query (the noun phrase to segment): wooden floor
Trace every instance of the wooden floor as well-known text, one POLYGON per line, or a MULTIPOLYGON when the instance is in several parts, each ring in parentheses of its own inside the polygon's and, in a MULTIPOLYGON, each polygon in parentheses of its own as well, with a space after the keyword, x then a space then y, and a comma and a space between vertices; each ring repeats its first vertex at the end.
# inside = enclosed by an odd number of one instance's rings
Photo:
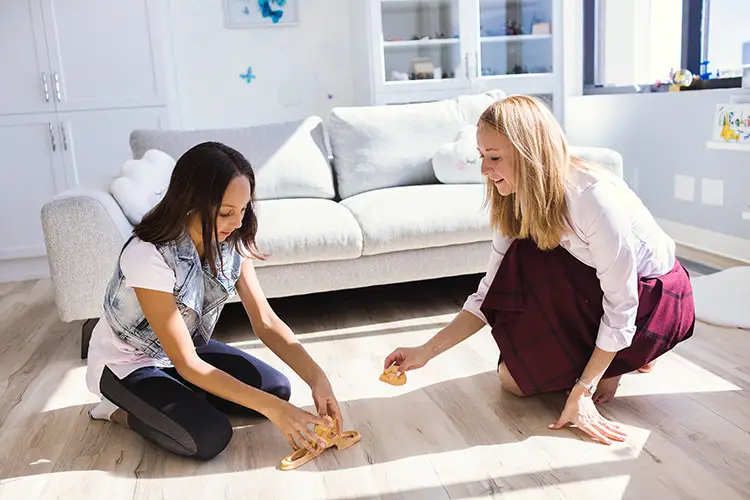
MULTIPOLYGON (((609 447, 592 442, 574 430, 551 431, 546 427, 558 417, 565 397, 561 395, 521 399, 501 392, 494 370, 498 351, 486 329, 418 372, 412 372, 405 387, 391 387, 378 381, 384 356, 397 346, 421 343, 449 321, 478 279, 474 277, 272 301, 274 306, 328 372, 343 409, 346 428, 360 431, 363 442, 343 452, 329 450, 316 461, 290 473, 276 470, 277 462, 290 451, 286 442, 270 423, 258 420, 235 420, 235 434, 227 450, 207 464, 173 456, 114 424, 88 420, 86 410, 94 400, 84 387, 85 363, 79 359, 79 323, 65 324, 56 318, 49 281, 0 285, 0 499, 167 499, 184 500, 233 499, 467 499, 471 498, 546 499, 750 499, 750 332, 699 325, 693 338, 660 360, 652 374, 627 375, 615 401, 601 407, 602 414, 622 424, 629 434, 629 441, 609 447)), ((311 409, 311 398, 306 386, 253 338, 241 308, 234 304, 223 315, 216 337, 245 349, 291 375, 294 403, 311 409)))

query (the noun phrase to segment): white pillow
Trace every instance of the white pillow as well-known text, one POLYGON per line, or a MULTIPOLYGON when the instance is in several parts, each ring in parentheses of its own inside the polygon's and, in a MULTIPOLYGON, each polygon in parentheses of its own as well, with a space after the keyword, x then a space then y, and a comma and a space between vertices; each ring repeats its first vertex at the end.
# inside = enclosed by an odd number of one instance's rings
POLYGON ((442 184, 474 184, 483 183, 483 177, 481 173, 481 162, 477 148, 476 136, 477 126, 466 126, 459 131, 455 140, 445 144, 438 149, 432 160, 433 169, 436 177, 442 184))
POLYGON ((135 225, 140 222, 144 215, 156 205, 163 197, 169 184, 170 178, 176 162, 172 157, 159 150, 151 149, 146 152, 140 160, 128 160, 123 164, 121 176, 113 180, 110 186, 110 192, 131 224, 135 225))

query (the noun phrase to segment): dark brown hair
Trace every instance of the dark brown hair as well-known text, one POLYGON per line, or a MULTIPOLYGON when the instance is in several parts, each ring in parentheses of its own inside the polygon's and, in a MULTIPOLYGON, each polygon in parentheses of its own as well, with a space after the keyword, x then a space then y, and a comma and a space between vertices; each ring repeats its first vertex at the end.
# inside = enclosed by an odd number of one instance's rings
POLYGON ((172 243, 188 236, 186 223, 189 213, 200 216, 205 259, 209 264, 213 273, 217 275, 216 258, 222 261, 218 246, 218 233, 216 221, 225 191, 234 178, 241 175, 249 180, 251 191, 251 199, 243 218, 241 227, 233 232, 226 241, 238 252, 249 251, 250 255, 262 260, 265 256, 257 250, 255 239, 258 227, 257 218, 253 206, 255 199, 255 176, 251 165, 243 155, 229 146, 215 142, 204 142, 193 147, 183 154, 176 163, 165 196, 134 228, 134 234, 142 240, 157 245, 172 243))

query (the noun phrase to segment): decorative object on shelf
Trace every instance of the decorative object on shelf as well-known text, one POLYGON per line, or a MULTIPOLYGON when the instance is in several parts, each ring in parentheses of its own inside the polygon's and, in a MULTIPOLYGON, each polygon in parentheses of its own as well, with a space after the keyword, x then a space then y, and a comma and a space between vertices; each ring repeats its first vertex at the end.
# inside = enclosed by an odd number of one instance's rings
POLYGON ((719 104, 716 108, 713 130, 713 140, 719 142, 730 142, 735 144, 750 145, 750 104, 719 104))
POLYGON ((228 28, 242 28, 276 26, 285 25, 298 25, 297 0, 224 0, 225 23, 228 28))
POLYGON ((531 24, 531 28, 530 32, 534 35, 549 34, 551 33, 551 26, 549 22, 543 22, 540 18, 534 17, 531 24))
POLYGON ((241 79, 245 80, 246 83, 251 83, 256 77, 253 72, 252 67, 248 66, 246 73, 238 75, 241 79))
POLYGON ((692 73, 688 69, 679 69, 673 72, 670 78, 672 83, 669 89, 670 92, 676 92, 680 91, 684 87, 688 87, 693 83, 694 77, 692 73))

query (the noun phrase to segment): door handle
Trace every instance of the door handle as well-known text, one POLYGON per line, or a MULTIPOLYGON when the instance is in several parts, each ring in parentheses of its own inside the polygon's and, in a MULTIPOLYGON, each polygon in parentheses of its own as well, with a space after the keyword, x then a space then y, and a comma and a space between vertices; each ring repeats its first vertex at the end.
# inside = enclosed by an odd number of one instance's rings
POLYGON ((68 144, 65 130, 64 125, 62 122, 60 125, 61 129, 61 133, 63 142, 63 147, 66 152, 68 149, 68 144))
POLYGON ((42 72, 41 76, 42 80, 44 93, 45 101, 49 102, 50 97, 49 94, 49 89, 48 85, 46 72, 42 72))
POLYGON ((54 81, 57 100, 58 102, 62 102, 61 93, 59 79, 58 73, 56 71, 54 74, 54 81))
POLYGON ((49 132, 51 141, 52 149, 53 152, 56 151, 56 142, 52 123, 48 123, 49 128, 49 132))

